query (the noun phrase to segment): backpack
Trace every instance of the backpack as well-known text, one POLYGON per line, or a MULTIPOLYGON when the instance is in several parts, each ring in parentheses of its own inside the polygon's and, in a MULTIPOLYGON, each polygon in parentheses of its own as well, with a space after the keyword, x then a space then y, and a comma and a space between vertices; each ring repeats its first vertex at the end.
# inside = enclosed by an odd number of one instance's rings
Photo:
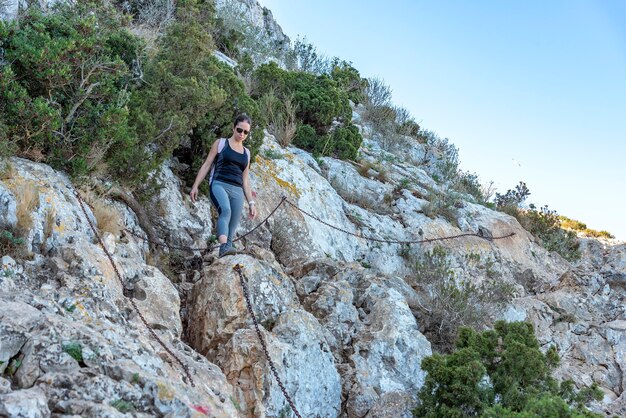
MULTIPOLYGON (((217 158, 224 148, 227 140, 226 138, 220 138, 218 145, 218 148, 216 156, 211 166, 208 182, 210 186, 211 182, 212 184, 212 181, 214 174, 217 162, 217 158)), ((248 159, 248 166, 250 163, 250 156, 249 151, 245 146, 244 149, 244 153, 247 155, 248 159)))

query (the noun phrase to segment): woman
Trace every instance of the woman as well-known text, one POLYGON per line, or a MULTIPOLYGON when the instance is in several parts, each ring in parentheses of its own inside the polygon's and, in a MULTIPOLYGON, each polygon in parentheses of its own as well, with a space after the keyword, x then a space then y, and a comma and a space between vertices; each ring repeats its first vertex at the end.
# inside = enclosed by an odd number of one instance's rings
POLYGON ((219 139, 214 142, 208 155, 197 175, 190 193, 193 202, 197 201, 199 185, 211 169, 210 184, 210 199, 218 211, 217 230, 218 240, 220 244, 219 257, 235 253, 232 242, 241 218, 244 196, 248 204, 250 219, 255 218, 257 213, 255 202, 253 202, 249 179, 250 151, 242 145, 251 130, 251 119, 245 114, 241 114, 234 121, 232 137, 219 139))

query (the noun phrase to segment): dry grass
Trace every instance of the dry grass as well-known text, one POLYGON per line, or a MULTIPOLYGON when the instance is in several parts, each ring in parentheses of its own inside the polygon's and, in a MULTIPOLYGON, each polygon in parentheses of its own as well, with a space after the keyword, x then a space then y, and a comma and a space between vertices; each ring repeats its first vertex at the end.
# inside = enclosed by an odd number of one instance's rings
POLYGON ((52 236, 53 229, 56 222, 56 211, 54 208, 50 207, 46 210, 46 215, 44 227, 44 237, 43 242, 48 241, 46 240, 52 236))
POLYGON ((0 180, 8 180, 13 178, 17 176, 17 171, 10 161, 4 161, 0 160, 0 180))
POLYGON ((91 208, 97 222, 98 229, 102 232, 109 232, 118 238, 121 234, 123 222, 119 213, 114 206, 109 203, 102 197, 91 191, 82 191, 81 195, 83 199, 91 208))
POLYGON ((358 172, 361 176, 366 178, 370 178, 370 176, 369 171, 374 168, 374 166, 371 162, 367 161, 366 161, 359 164, 357 170, 358 172))
POLYGON ((296 112, 296 106, 293 102, 292 98, 288 97, 283 103, 281 111, 277 112, 270 126, 277 140, 281 146, 286 147, 290 145, 295 135, 297 127, 296 112))
POLYGON ((39 206, 39 188, 33 181, 22 181, 24 182, 14 183, 9 186, 16 198, 17 202, 16 212, 17 216, 17 230, 23 235, 33 227, 33 213, 39 206))
POLYGON ((284 100, 276 96, 275 92, 271 91, 260 98, 260 103, 261 111, 267 116, 268 122, 268 129, 282 147, 286 147, 290 145, 296 133, 297 127, 297 122, 296 115, 297 107, 292 96, 288 96, 284 100))

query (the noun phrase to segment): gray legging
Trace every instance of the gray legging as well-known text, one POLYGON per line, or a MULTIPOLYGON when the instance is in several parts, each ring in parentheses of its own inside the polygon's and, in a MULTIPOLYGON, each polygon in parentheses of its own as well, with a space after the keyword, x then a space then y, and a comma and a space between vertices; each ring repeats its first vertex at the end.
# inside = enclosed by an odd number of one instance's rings
POLYGON ((210 197, 212 202, 218 211, 217 230, 218 237, 225 234, 228 238, 228 241, 232 242, 236 231, 239 225, 243 208, 244 196, 242 187, 215 180, 211 183, 210 192, 210 197))

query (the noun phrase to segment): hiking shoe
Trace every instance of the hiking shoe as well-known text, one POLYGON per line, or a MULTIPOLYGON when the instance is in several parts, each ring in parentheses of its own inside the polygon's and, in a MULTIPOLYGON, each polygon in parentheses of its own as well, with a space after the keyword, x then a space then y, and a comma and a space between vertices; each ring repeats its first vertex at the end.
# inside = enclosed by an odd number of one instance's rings
POLYGON ((227 242, 227 243, 220 244, 219 252, 218 257, 220 258, 227 255, 232 255, 236 254, 236 252, 232 245, 232 244, 227 242))

